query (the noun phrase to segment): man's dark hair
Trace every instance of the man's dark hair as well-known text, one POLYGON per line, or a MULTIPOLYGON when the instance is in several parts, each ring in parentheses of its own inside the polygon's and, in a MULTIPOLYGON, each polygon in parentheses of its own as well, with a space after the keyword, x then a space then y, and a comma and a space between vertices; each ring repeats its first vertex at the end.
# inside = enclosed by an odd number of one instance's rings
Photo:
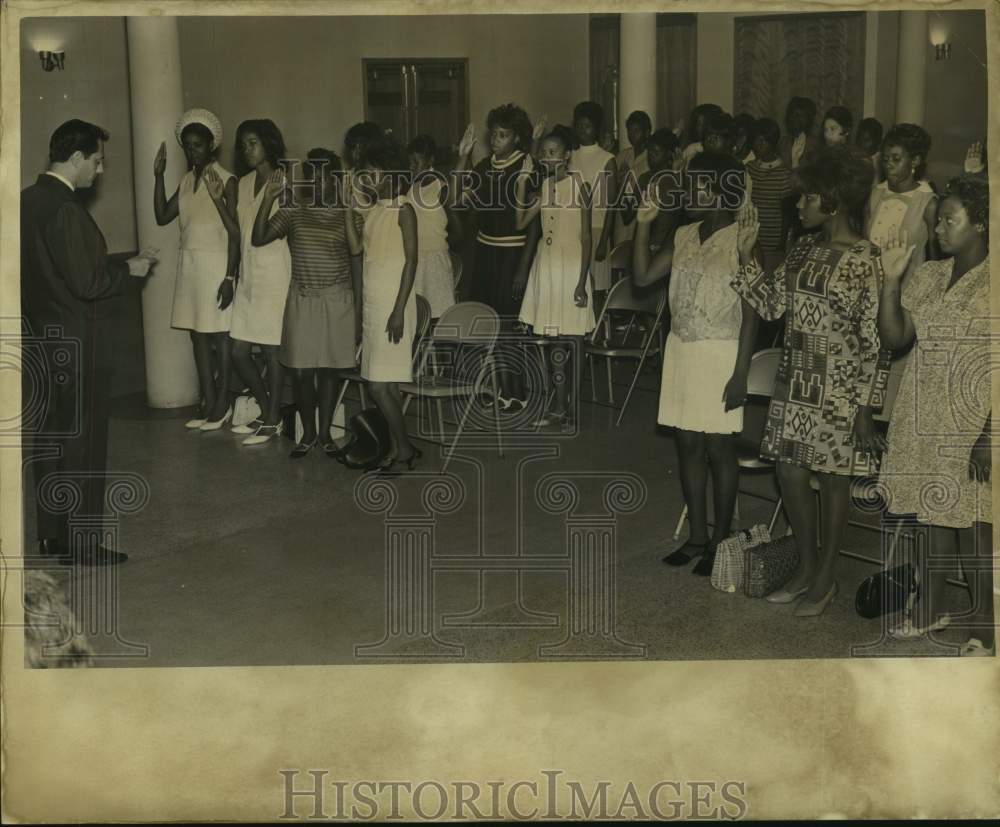
POLYGON ((66 162, 77 151, 81 151, 85 158, 97 152, 101 142, 109 140, 110 136, 108 132, 100 126, 77 119, 72 119, 59 126, 52 134, 49 145, 49 163, 66 162))

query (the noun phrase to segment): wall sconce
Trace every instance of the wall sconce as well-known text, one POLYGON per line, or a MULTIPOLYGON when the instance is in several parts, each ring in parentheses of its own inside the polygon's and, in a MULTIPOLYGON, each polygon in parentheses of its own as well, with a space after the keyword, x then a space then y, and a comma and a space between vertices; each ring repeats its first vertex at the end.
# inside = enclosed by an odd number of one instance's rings
POLYGON ((951 51, 951 44, 947 42, 943 43, 935 44, 935 58, 937 61, 949 59, 951 51))
POLYGON ((930 31, 930 41, 935 50, 935 59, 938 61, 950 58, 951 45, 948 41, 946 27, 936 20, 931 22, 930 31))
POLYGON ((50 72, 57 68, 62 71, 64 67, 65 52, 61 51, 38 51, 39 56, 43 70, 47 72, 50 72))

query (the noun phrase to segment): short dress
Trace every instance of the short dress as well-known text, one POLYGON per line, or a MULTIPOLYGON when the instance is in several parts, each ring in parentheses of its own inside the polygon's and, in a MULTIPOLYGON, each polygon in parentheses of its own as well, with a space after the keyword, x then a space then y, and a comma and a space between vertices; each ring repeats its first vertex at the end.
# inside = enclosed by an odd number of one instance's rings
POLYGON ((287 238, 290 253, 292 274, 285 307, 279 361, 287 367, 295 369, 346 369, 355 367, 355 299, 351 277, 351 264, 346 232, 346 211, 339 208, 326 208, 303 204, 298 206, 279 209, 269 220, 269 228, 281 238, 287 238))
POLYGON ((609 177, 604 173, 609 160, 614 160, 614 156, 599 145, 595 144, 590 146, 582 146, 573 151, 569 163, 570 173, 578 172, 591 189, 593 207, 591 211, 592 237, 591 273, 594 289, 604 291, 610 289, 610 247, 604 261, 598 262, 595 255, 607 216, 611 198, 609 177))
POLYGON ((853 446, 853 426, 859 404, 881 409, 884 399, 889 364, 880 346, 877 322, 879 292, 883 275, 879 248, 861 239, 844 252, 820 245, 813 234, 800 238, 782 265, 763 273, 756 263, 740 267, 732 286, 764 319, 773 320, 785 316, 786 331, 775 386, 766 421, 760 456, 820 472, 844 475, 872 475, 877 469, 876 457, 853 446))
MULTIPOLYGON (((218 291, 227 273, 229 235, 202 178, 195 191, 195 175, 193 170, 187 172, 181 181, 178 190, 180 245, 171 321, 171 327, 205 333, 228 332, 231 326, 232 304, 224 310, 219 310, 218 291)), ((210 167, 218 173, 224 185, 235 176, 214 162, 210 167)))
POLYGON ((890 417, 887 452, 879 476, 887 495, 888 511, 897 514, 913 514, 924 524, 966 529, 976 522, 992 523, 992 483, 969 480, 968 459, 991 411, 990 363, 991 359, 989 310, 990 290, 988 259, 965 274, 948 290, 954 259, 926 262, 903 283, 902 306, 911 314, 917 338, 904 371, 890 417))
POLYGON ((535 334, 545 336, 582 336, 592 331, 595 325, 593 308, 589 295, 586 306, 578 308, 573 299, 575 288, 579 282, 583 259, 581 231, 585 195, 582 181, 568 174, 562 181, 556 183, 554 202, 545 204, 544 195, 541 210, 542 234, 526 285, 519 316, 522 322, 531 325, 535 334))
POLYGON ((904 280, 925 261, 928 236, 928 229, 923 215, 929 203, 938 197, 926 181, 921 181, 915 189, 908 192, 898 193, 889 190, 887 181, 883 181, 874 187, 869 197, 866 236, 871 242, 879 246, 884 246, 887 239, 894 237, 902 229, 908 233, 908 244, 914 245, 915 249, 908 264, 904 280))
POLYGON ((363 314, 363 332, 361 374, 365 380, 377 382, 408 382, 412 380, 412 347, 417 323, 416 292, 411 290, 405 305, 403 336, 397 344, 390 341, 386 326, 396 302, 406 261, 402 234, 399 224, 399 212, 405 202, 403 198, 380 200, 365 216, 364 227, 363 314))
MULTIPOLYGON (((232 339, 264 345, 276 346, 281 344, 284 314, 291 275, 291 257, 286 239, 282 239, 261 247, 253 247, 252 242, 253 227, 264 196, 264 186, 255 195, 256 170, 240 178, 238 192, 238 215, 241 233, 241 271, 233 301, 230 335, 232 339)), ((278 203, 274 201, 269 218, 278 211, 278 203)))
POLYGON ((447 215, 441 203, 442 183, 439 178, 434 177, 409 195, 408 200, 415 212, 417 220, 418 250, 418 261, 414 283, 414 291, 425 298, 430 305, 432 318, 438 318, 455 303, 454 277, 447 239, 447 215))
POLYGON ((738 225, 734 223, 717 231, 702 244, 698 222, 682 226, 676 231, 669 287, 671 326, 665 347, 659 403, 658 424, 690 431, 718 434, 737 433, 743 428, 743 408, 726 411, 723 394, 736 366, 742 317, 741 298, 730 285, 739 269, 737 242, 738 225))

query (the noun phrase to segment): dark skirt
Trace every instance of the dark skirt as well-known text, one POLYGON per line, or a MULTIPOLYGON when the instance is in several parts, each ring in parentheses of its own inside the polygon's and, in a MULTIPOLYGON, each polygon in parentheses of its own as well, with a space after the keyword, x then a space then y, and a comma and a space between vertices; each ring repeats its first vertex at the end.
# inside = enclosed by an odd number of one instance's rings
POLYGON ((524 252, 524 246, 508 247, 491 246, 477 241, 475 247, 475 267, 476 281, 472 294, 472 299, 486 304, 494 309, 502 317, 517 317, 520 309, 520 301, 513 298, 513 282, 524 252))

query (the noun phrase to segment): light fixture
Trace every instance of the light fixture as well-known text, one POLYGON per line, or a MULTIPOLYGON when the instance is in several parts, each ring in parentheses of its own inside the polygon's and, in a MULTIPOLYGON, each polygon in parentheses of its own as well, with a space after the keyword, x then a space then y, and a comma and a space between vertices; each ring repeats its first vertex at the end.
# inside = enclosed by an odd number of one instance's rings
POLYGON ((43 71, 50 72, 57 68, 62 71, 64 68, 65 53, 62 51, 38 51, 43 71))
POLYGON ((951 51, 951 44, 947 42, 935 44, 935 59, 939 61, 949 59, 951 51))
POLYGON ((948 41, 948 35, 946 27, 939 21, 936 20, 931 23, 929 35, 931 44, 935 47, 935 59, 939 61, 950 58, 951 45, 948 41))

